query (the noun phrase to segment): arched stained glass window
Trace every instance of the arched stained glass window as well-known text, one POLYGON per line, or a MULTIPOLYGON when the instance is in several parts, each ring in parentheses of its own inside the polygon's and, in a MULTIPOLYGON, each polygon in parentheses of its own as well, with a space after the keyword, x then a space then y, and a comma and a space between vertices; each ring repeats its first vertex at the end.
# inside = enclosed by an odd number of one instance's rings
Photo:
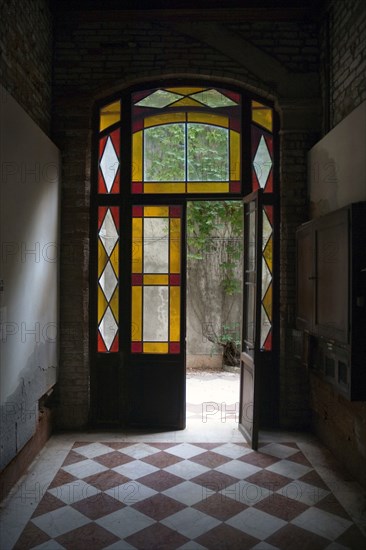
POLYGON ((132 194, 161 193, 240 193, 241 166, 240 143, 241 100, 239 94, 216 88, 182 87, 171 87, 146 90, 132 95, 132 194))
POLYGON ((175 248, 181 236, 182 220, 180 210, 169 204, 170 199, 184 201, 202 197, 238 198, 259 188, 263 189, 261 349, 272 350, 273 297, 273 255, 274 221, 276 215, 274 165, 274 116, 272 107, 253 99, 246 93, 213 86, 184 86, 172 85, 140 90, 126 90, 113 99, 99 104, 96 128, 96 163, 95 194, 98 252, 96 326, 96 347, 99 353, 118 352, 124 344, 133 353, 179 353, 180 327, 180 266, 171 259, 178 257, 175 248), (129 343, 122 339, 120 327, 125 315, 125 295, 121 290, 125 280, 131 285, 131 331, 129 343), (152 304, 158 301, 164 313, 164 322, 159 329, 148 324, 146 305, 148 299, 152 304), (132 262, 128 277, 123 279, 127 263, 122 251, 126 249, 124 238, 133 238, 132 262), (152 265, 150 260, 158 253, 151 244, 150 233, 159 241, 159 256, 161 264, 152 265), (150 197, 161 197, 160 211, 155 198, 149 203, 150 197), (121 212, 129 212, 126 219, 121 212), (130 232, 124 229, 128 224, 130 232))

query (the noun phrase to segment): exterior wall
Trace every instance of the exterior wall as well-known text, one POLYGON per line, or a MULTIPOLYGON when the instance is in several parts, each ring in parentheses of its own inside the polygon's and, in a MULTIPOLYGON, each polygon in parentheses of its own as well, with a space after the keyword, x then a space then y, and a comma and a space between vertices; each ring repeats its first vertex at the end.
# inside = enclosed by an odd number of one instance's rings
POLYGON ((52 54, 52 20, 47 0, 8 0, 0 3, 0 17, 1 25, 0 42, 2 53, 0 57, 0 81, 6 89, 48 136, 50 131, 51 111, 52 54))
POLYGON ((295 426, 306 409, 304 400, 296 409, 293 395, 305 396, 297 377, 292 374, 291 347, 287 342, 293 326, 295 288, 293 260, 286 258, 287 253, 293 253, 295 245, 295 227, 303 221, 306 183, 305 162, 307 148, 314 143, 313 133, 317 126, 317 119, 312 111, 318 100, 317 53, 317 29, 315 24, 301 22, 251 23, 219 23, 212 21, 131 20, 115 17, 105 12, 97 17, 91 13, 79 15, 56 13, 54 72, 55 105, 53 123, 54 137, 63 154, 63 187, 61 277, 61 359, 58 422, 61 427, 81 427, 88 422, 89 396, 88 314, 89 310, 88 280, 89 238, 89 219, 92 111, 94 102, 126 86, 151 79, 177 76, 211 78, 241 86, 275 101, 281 117, 283 133, 282 144, 281 189, 284 218, 281 228, 282 279, 281 298, 283 320, 282 325, 281 401, 285 426, 295 426))
MULTIPOLYGON (((366 200, 365 175, 365 164, 366 136, 365 132, 366 64, 366 3, 362 0, 333 0, 328 3, 329 24, 329 45, 328 90, 330 102, 329 123, 322 126, 327 130, 337 127, 316 144, 309 157, 311 170, 309 174, 313 218, 356 200, 366 200)), ((366 486, 365 462, 366 458, 366 402, 348 402, 323 381, 312 375, 310 380, 311 388, 310 392, 313 429, 352 475, 366 486)), ((323 71, 321 79, 323 83, 327 80, 327 66, 322 63, 323 71)), ((323 95, 327 92, 323 84, 323 95)), ((322 37, 326 33, 323 26, 322 37)))

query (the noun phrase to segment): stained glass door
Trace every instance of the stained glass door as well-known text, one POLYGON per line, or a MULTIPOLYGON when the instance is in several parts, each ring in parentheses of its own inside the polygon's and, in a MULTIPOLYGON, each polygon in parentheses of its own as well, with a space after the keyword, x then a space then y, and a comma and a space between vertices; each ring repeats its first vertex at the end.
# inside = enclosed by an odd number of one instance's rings
POLYGON ((138 204, 132 205, 131 274, 131 346, 129 352, 130 379, 129 418, 129 425, 159 428, 181 429, 185 428, 185 364, 184 333, 185 327, 184 302, 182 289, 185 281, 184 227, 185 213, 185 205, 181 204, 138 204))
MULTIPOLYGON (((273 240, 277 206, 276 150, 276 128, 273 108, 251 98, 244 91, 227 89, 207 83, 153 83, 147 90, 136 86, 96 105, 93 191, 91 203, 92 219, 90 294, 91 421, 96 425, 129 425, 176 429, 185 427, 185 217, 186 202, 190 200, 239 199, 257 189, 263 203, 248 201, 247 210, 248 242, 257 242, 255 258, 247 257, 256 268, 246 270, 245 331, 243 357, 257 369, 257 353, 269 381, 263 391, 272 386, 276 376, 273 358, 278 352, 278 310, 271 300, 279 293, 273 263, 273 240), (273 279, 277 285, 273 291, 273 279)), ((265 398, 267 417, 274 413, 269 389, 265 398)), ((244 401, 250 406, 250 397, 242 395, 244 401)), ((244 412, 240 423, 246 424, 244 412)), ((251 386, 247 383, 243 387, 247 391, 251 386)))

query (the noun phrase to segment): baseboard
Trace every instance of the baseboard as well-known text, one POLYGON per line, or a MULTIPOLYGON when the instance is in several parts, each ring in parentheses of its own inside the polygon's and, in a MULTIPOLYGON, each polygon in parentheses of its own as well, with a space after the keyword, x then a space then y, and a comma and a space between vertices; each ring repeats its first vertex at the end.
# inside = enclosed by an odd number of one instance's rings
POLYGON ((26 472, 29 466, 48 440, 52 432, 53 418, 53 414, 51 410, 45 407, 40 410, 36 431, 29 441, 24 446, 0 474, 0 501, 2 501, 9 493, 12 488, 26 472))

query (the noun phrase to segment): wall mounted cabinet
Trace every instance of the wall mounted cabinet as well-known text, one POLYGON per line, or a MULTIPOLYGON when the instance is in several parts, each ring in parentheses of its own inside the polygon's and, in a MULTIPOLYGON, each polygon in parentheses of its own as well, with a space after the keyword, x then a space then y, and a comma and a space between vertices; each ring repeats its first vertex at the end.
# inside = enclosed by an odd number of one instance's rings
POLYGON ((366 400, 366 206, 366 202, 353 204, 302 225, 297 232, 297 327, 308 341, 307 365, 316 371, 326 380, 335 386, 340 393, 352 400, 366 400))

